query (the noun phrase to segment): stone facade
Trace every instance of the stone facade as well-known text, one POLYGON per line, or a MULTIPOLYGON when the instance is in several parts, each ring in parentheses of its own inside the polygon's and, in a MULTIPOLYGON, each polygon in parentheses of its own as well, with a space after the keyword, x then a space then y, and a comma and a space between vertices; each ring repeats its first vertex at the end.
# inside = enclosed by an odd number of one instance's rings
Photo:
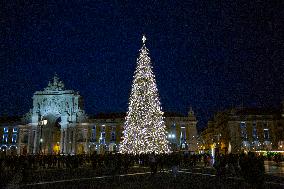
POLYGON ((284 132, 284 119, 283 110, 277 109, 251 108, 233 108, 235 109, 228 110, 221 112, 216 113, 213 120, 209 121, 206 130, 202 132, 203 145, 208 151, 211 148, 217 148, 221 151, 225 153, 226 152, 238 153, 244 151, 277 150, 283 150, 284 132))
MULTIPOLYGON (((14 153, 21 154, 73 154, 92 153, 95 151, 102 154, 106 151, 110 151, 114 152, 118 151, 124 123, 125 114, 99 114, 95 116, 91 116, 87 117, 83 109, 83 100, 79 93, 72 90, 66 90, 62 81, 55 75, 53 79, 44 90, 35 92, 33 96, 33 108, 20 120, 2 120, 0 124, 0 133, 2 137, 0 147, 3 153, 10 154, 14 153)), ((173 150, 184 150, 197 151, 196 139, 197 133, 196 126, 197 120, 191 108, 187 117, 179 114, 165 114, 165 122, 168 129, 168 139, 173 150)))

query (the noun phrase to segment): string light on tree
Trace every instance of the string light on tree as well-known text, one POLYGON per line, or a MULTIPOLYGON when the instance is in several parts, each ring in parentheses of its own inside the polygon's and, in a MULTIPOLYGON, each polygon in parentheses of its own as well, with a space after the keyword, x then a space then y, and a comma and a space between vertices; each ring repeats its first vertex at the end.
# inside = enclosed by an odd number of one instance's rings
POLYGON ((151 60, 149 56, 149 52, 145 45, 146 41, 145 35, 143 35, 142 40, 143 44, 137 61, 137 66, 134 74, 134 78, 130 97, 128 110, 125 121, 123 134, 122 141, 120 145, 120 153, 137 154, 154 152, 159 154, 160 153, 170 153, 168 142, 166 138, 166 127, 164 122, 163 113, 160 102, 155 77, 152 70, 151 60))

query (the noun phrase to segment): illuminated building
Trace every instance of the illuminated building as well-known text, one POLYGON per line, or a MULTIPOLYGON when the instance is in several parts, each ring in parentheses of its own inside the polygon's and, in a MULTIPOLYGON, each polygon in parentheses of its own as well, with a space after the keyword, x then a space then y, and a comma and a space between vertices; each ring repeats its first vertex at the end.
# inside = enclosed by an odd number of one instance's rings
MULTIPOLYGON (((72 90, 66 90, 62 81, 56 75, 44 90, 35 92, 33 98, 33 108, 25 115, 21 118, 2 118, 0 121, 0 135, 2 136, 0 144, 1 154, 73 154, 92 153, 95 151, 102 154, 106 151, 117 152, 119 149, 119 144, 121 139, 122 129, 125 119, 125 113, 120 113, 98 114, 94 116, 87 116, 84 111, 83 100, 79 93, 72 90)), ((167 130, 171 135, 167 136, 173 150, 181 150, 196 151, 197 147, 196 140, 197 133, 196 126, 197 121, 193 111, 190 109, 188 116, 174 113, 165 113, 165 123, 167 130)))
POLYGON ((210 145, 214 144, 220 152, 225 153, 229 151, 233 153, 238 153, 243 152, 264 150, 268 151, 273 150, 280 150, 284 147, 282 146, 284 139, 284 117, 283 115, 284 109, 276 109, 254 108, 233 108, 235 109, 228 110, 221 112, 216 113, 213 119, 208 122, 208 126, 202 133, 203 143, 209 151, 210 145))

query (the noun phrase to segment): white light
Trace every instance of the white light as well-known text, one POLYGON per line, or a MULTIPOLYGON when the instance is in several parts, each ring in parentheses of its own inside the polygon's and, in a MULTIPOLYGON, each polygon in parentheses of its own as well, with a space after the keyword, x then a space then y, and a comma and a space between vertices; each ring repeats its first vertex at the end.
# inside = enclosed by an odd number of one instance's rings
POLYGON ((43 141, 42 137, 40 140, 41 144, 43 141))
MULTIPOLYGON (((166 128, 165 124, 157 87, 156 82, 151 63, 148 50, 145 44, 146 39, 144 35, 143 40, 142 38, 143 44, 139 56, 137 60, 137 66, 134 74, 131 93, 130 95, 127 115, 125 121, 122 139, 120 146, 119 152, 122 153, 137 154, 154 152, 159 154, 160 153, 166 153, 170 152, 169 143, 166 137, 166 128)), ((176 136, 168 133, 168 138, 173 138, 176 136)))

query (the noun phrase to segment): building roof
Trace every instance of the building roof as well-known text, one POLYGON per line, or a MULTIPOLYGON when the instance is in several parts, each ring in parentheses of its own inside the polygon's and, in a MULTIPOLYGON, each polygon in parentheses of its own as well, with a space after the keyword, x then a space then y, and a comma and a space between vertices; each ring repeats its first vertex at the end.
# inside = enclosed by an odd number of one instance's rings
MULTIPOLYGON (((91 119, 109 119, 124 118, 126 117, 126 113, 124 112, 115 112, 113 113, 99 113, 95 115, 89 115, 88 117, 91 119)), ((184 115, 179 113, 171 112, 165 112, 164 115, 164 117, 187 117, 184 115)))

